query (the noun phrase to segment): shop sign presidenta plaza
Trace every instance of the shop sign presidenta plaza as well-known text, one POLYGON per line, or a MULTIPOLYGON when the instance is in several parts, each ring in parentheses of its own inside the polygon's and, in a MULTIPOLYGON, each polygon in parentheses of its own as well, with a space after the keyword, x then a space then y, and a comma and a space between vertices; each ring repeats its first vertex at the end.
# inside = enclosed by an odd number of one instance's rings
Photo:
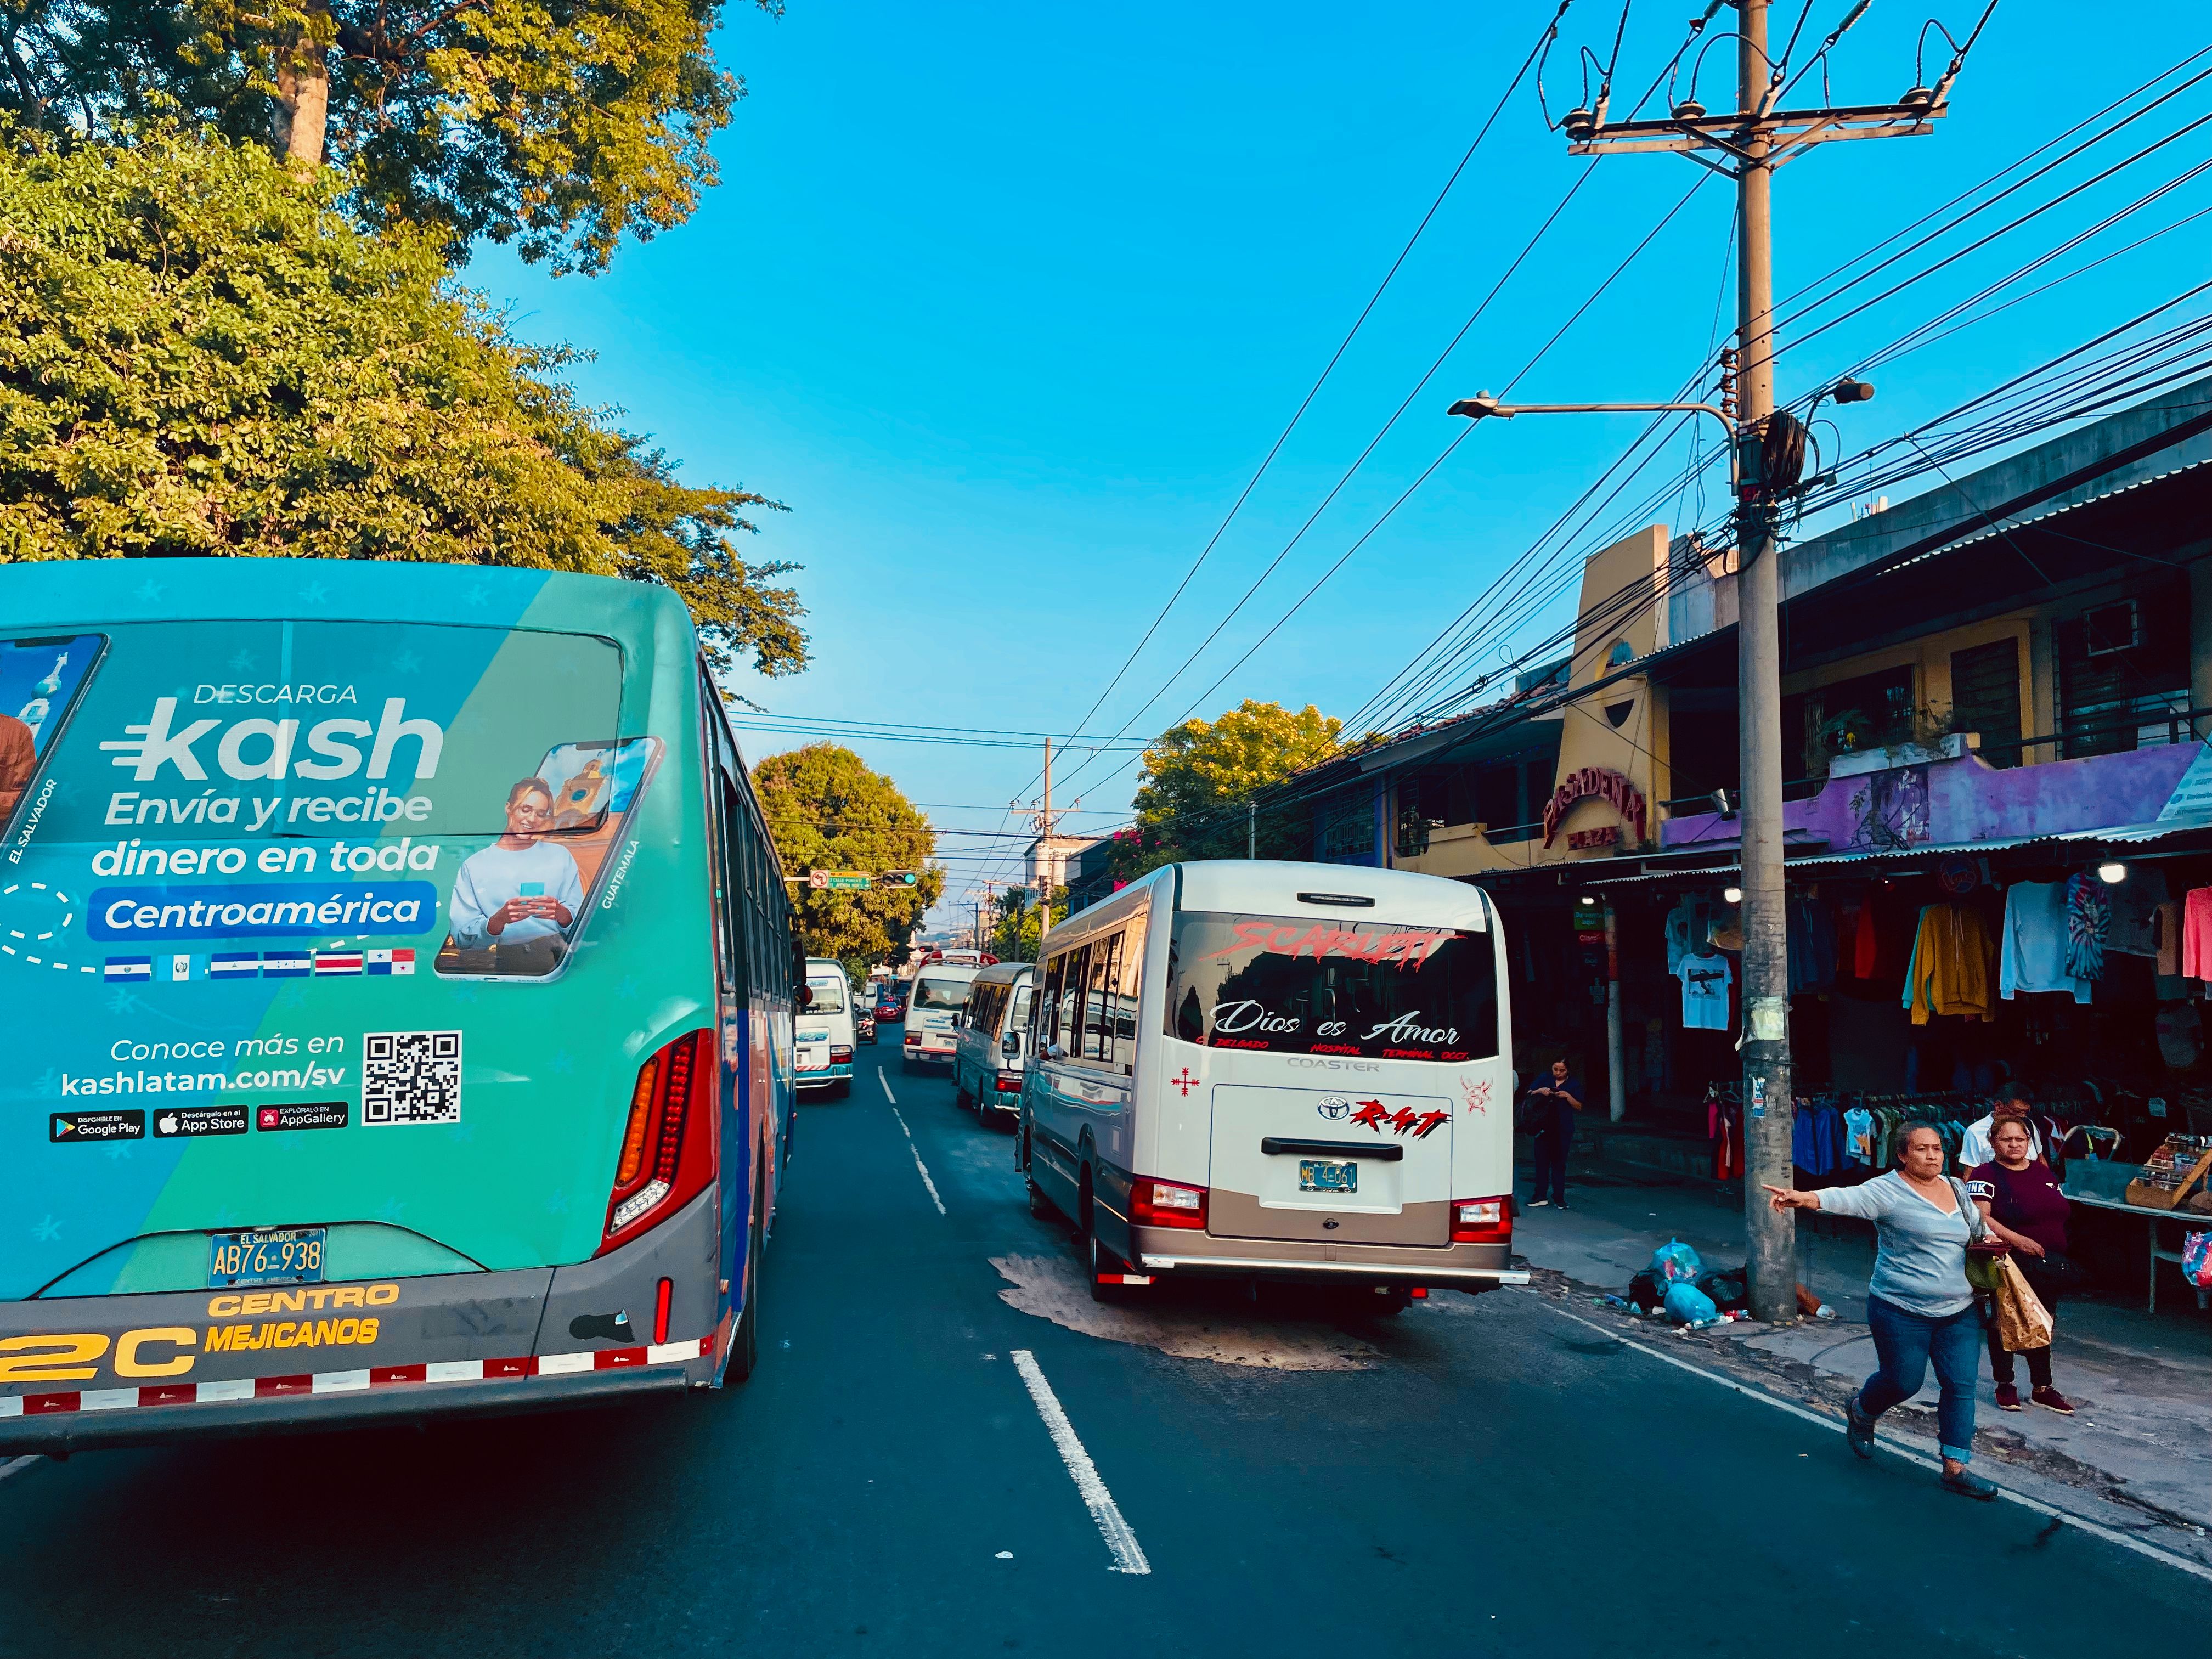
MULTIPOLYGON (((1612 769, 1592 767, 1579 769, 1561 781, 1543 811, 1544 846, 1552 846, 1570 809, 1581 799, 1595 798, 1607 801, 1617 810, 1625 823, 1633 826, 1635 842, 1640 845, 1646 837, 1647 809, 1644 797, 1624 774, 1612 769)), ((1577 831, 1570 836, 1570 847, 1579 848, 1617 844, 1620 830, 1614 825, 1594 830, 1577 831)))

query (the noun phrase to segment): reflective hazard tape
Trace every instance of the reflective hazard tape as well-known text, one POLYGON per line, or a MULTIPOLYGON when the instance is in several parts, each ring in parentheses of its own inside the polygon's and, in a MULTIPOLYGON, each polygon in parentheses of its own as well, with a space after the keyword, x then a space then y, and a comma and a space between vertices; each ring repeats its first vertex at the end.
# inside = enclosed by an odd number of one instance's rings
POLYGON ((432 1362, 312 1374, 0 1396, 0 1419, 357 1392, 401 1385, 503 1380, 629 1369, 694 1360, 709 1351, 706 1340, 694 1339, 675 1342, 585 1352, 502 1358, 432 1362))

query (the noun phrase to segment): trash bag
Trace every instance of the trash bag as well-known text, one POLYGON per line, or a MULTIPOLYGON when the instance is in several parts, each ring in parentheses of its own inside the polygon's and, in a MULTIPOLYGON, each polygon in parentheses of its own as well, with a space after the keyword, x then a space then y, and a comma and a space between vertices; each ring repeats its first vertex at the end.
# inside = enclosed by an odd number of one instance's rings
POLYGON ((1678 1241, 1672 1241, 1654 1252, 1650 1269, 1665 1282, 1682 1282, 1693 1284, 1702 1270, 1702 1264, 1694 1249, 1678 1241))
POLYGON ((1682 1325, 1717 1320, 1719 1313, 1711 1298, 1687 1280, 1679 1280, 1668 1286, 1663 1306, 1668 1316, 1682 1325))
POLYGON ((2191 1285, 2201 1290, 2212 1290, 2212 1231, 2190 1231, 2185 1237, 2182 1265, 2184 1276, 2191 1285))
POLYGON ((1664 1295, 1663 1284, 1656 1273, 1647 1270, 1636 1273, 1630 1282, 1628 1295, 1629 1301, 1647 1314, 1656 1311, 1662 1306, 1664 1295))
POLYGON ((1695 1282, 1697 1288, 1705 1292, 1722 1311, 1741 1311, 1748 1306, 1747 1269, 1740 1267, 1728 1270, 1709 1270, 1700 1275, 1695 1282))

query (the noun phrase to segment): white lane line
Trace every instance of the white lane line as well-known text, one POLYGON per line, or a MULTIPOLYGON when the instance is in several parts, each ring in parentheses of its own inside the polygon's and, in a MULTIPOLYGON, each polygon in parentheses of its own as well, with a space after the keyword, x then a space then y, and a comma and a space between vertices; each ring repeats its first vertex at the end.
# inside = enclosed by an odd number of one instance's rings
POLYGON ((887 1100, 896 1107, 896 1097, 891 1090, 887 1075, 884 1072, 878 1070, 877 1075, 887 1100))
POLYGON ((909 1149, 921 1179, 940 1215, 946 1214, 946 1208, 919 1152, 918 1147, 902 1115, 894 1103, 892 1108, 895 1116, 909 1143, 909 1149))
MULTIPOLYGON (((1533 1291, 1523 1291, 1551 1312, 1646 1356, 1802 1419, 1832 1433, 1838 1431, 1838 1420, 1649 1346, 1557 1306, 1533 1291)), ((2211 1583, 2212 1568, 2077 1515, 2001 1486, 1999 1498, 2211 1583)), ((1942 1468, 1941 1460, 1885 1431, 1877 1431, 1877 1440, 1896 1455, 1931 1470, 1942 1468)))
POLYGON ((1148 1575, 1152 1570, 1135 1536, 1097 1470, 1030 1351, 1015 1350, 1010 1354, 1035 1405, 1079 1492, 1115 1560, 1112 1571, 1128 1574, 1148 1575))

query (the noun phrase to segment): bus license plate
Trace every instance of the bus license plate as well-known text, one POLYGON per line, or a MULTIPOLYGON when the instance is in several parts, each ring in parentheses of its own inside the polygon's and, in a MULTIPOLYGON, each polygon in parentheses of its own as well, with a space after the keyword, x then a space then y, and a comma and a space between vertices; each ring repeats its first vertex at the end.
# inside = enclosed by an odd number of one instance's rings
POLYGON ((1336 1163, 1307 1159, 1299 1161, 1299 1189, 1303 1192, 1355 1194, 1358 1190, 1358 1167, 1356 1163, 1336 1163))
POLYGON ((209 1278, 210 1287, 276 1284, 321 1283, 324 1277, 325 1229, 315 1227, 222 1232, 212 1235, 209 1278))

